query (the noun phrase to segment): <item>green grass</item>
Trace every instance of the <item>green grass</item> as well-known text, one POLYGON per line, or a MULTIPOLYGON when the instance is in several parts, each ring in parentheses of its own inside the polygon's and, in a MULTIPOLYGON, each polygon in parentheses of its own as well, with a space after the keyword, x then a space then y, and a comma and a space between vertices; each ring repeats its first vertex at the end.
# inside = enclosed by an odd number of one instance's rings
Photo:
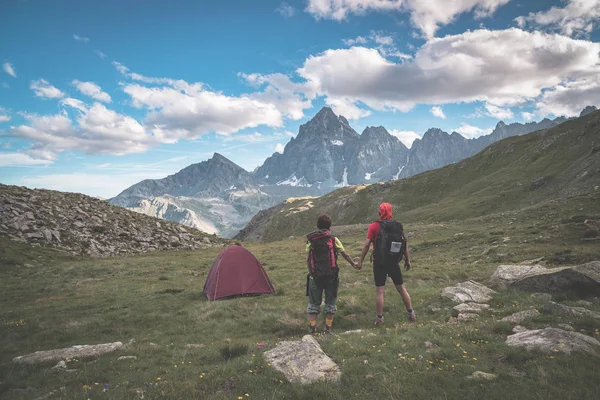
MULTIPOLYGON (((419 324, 407 325, 405 311, 391 284, 387 289, 384 327, 374 328, 374 289, 369 266, 358 272, 344 264, 333 340, 320 338, 325 351, 342 367, 342 385, 319 383, 307 386, 292 385, 266 364, 261 354, 282 340, 298 339, 306 333, 305 258, 303 238, 287 239, 278 242, 245 244, 263 264, 278 292, 274 295, 208 302, 201 291, 211 264, 222 248, 174 252, 157 252, 139 256, 97 259, 67 256, 42 248, 34 248, 0 238, 0 349, 0 399, 33 399, 65 386, 64 399, 132 399, 136 398, 153 399, 235 399, 248 393, 250 399, 445 398, 594 399, 600 392, 597 370, 598 359, 584 355, 544 355, 507 348, 505 339, 511 328, 497 321, 510 313, 541 305, 527 294, 513 291, 499 293, 478 322, 455 325, 447 322, 450 312, 430 310, 452 306, 438 296, 441 288, 470 278, 486 284, 497 265, 542 257, 552 266, 588 261, 598 255, 598 242, 581 240, 585 232, 579 208, 592 209, 594 204, 574 202, 558 211, 535 207, 525 211, 452 222, 406 224, 414 267, 404 276, 419 318, 419 324), (11 363, 13 357, 40 350, 135 339, 130 348, 95 359, 70 360, 68 365, 75 373, 50 372, 52 365, 26 366, 11 363), (468 381, 465 377, 478 370, 500 375, 492 382, 468 381), (424 341, 439 345, 439 350, 427 353, 424 341), (345 330, 363 329, 361 334, 338 335, 345 330), (121 355, 137 355, 137 360, 118 361, 121 355)), ((567 322, 597 338, 598 321, 580 320, 569 321, 553 316, 542 315, 524 324, 532 328, 567 322)), ((366 230, 366 225, 335 227, 349 254, 358 256, 366 230)), ((565 295, 561 300, 569 304, 576 299, 565 295)), ((591 308, 600 311, 597 303, 591 308)))

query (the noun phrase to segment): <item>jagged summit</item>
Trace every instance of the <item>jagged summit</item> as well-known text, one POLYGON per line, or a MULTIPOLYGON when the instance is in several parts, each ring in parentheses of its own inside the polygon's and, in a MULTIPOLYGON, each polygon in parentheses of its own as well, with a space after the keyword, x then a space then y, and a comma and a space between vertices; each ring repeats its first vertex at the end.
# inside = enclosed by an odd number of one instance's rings
POLYGON ((582 117, 587 115, 598 110, 596 106, 592 105, 585 107, 584 110, 582 110, 579 116, 582 117))

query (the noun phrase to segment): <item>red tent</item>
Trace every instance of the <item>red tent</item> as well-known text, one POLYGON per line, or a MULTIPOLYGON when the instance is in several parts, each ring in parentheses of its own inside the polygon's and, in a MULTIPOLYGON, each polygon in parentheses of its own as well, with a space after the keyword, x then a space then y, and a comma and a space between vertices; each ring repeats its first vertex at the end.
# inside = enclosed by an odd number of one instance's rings
POLYGON ((248 250, 241 246, 234 245, 225 249, 217 258, 214 262, 204 286, 204 292, 210 301, 229 297, 275 293, 275 290, 267 275, 259 261, 248 250))

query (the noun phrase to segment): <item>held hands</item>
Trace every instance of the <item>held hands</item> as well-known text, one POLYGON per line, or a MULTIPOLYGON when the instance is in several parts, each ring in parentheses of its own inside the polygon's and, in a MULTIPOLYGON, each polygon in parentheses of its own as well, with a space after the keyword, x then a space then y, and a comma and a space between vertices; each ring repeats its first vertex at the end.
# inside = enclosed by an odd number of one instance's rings
POLYGON ((353 260, 353 265, 352 265, 356 270, 360 270, 362 267, 362 261, 359 260, 358 262, 355 260, 357 259, 353 260))

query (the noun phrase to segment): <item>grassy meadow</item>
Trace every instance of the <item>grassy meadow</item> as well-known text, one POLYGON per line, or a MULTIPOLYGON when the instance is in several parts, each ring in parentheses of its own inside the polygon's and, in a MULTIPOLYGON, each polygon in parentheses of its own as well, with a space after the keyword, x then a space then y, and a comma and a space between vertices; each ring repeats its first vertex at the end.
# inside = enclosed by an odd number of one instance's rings
MULTIPOLYGON (((60 398, 65 399, 342 399, 355 398, 416 399, 599 399, 598 358, 581 354, 568 356, 558 353, 551 356, 509 348, 504 342, 512 327, 497 320, 514 312, 541 305, 527 293, 508 291, 496 295, 489 310, 478 321, 458 324, 448 323, 450 303, 441 299, 438 292, 445 287, 471 278, 485 284, 497 266, 543 257, 547 266, 572 265, 599 258, 600 241, 584 240, 589 234, 583 220, 600 216, 599 204, 575 197, 550 213, 542 206, 459 221, 406 224, 414 267, 404 275, 418 318, 418 324, 408 324, 402 302, 390 283, 386 289, 385 326, 374 327, 374 289, 370 264, 358 272, 343 262, 334 337, 318 336, 326 353, 338 363, 342 371, 342 385, 320 383, 304 386, 290 384, 264 360, 261 354, 282 340, 296 340, 306 334, 305 256, 302 236, 269 243, 244 243, 263 264, 278 292, 274 295, 208 302, 201 291, 212 262, 223 248, 192 251, 150 253, 139 256, 95 259, 69 256, 47 249, 30 247, 0 237, 0 399, 60 398), (70 359, 66 365, 75 372, 51 371, 52 364, 29 366, 12 363, 12 357, 71 345, 135 340, 126 349, 94 359, 70 359), (500 375, 495 381, 473 381, 465 378, 477 370, 500 375), (426 340, 440 347, 428 353, 426 340), (341 335, 343 331, 361 329, 360 333, 341 335), (134 360, 117 360, 123 355, 138 357, 134 360)), ((578 331, 599 338, 600 321, 566 319, 542 314, 524 325, 530 328, 552 326, 562 322, 571 323, 578 331)), ((334 228, 352 257, 358 256, 366 231, 366 224, 334 228)), ((553 298, 571 306, 578 298, 567 292, 553 298)), ((593 310, 600 311, 599 299, 594 299, 593 310)))

